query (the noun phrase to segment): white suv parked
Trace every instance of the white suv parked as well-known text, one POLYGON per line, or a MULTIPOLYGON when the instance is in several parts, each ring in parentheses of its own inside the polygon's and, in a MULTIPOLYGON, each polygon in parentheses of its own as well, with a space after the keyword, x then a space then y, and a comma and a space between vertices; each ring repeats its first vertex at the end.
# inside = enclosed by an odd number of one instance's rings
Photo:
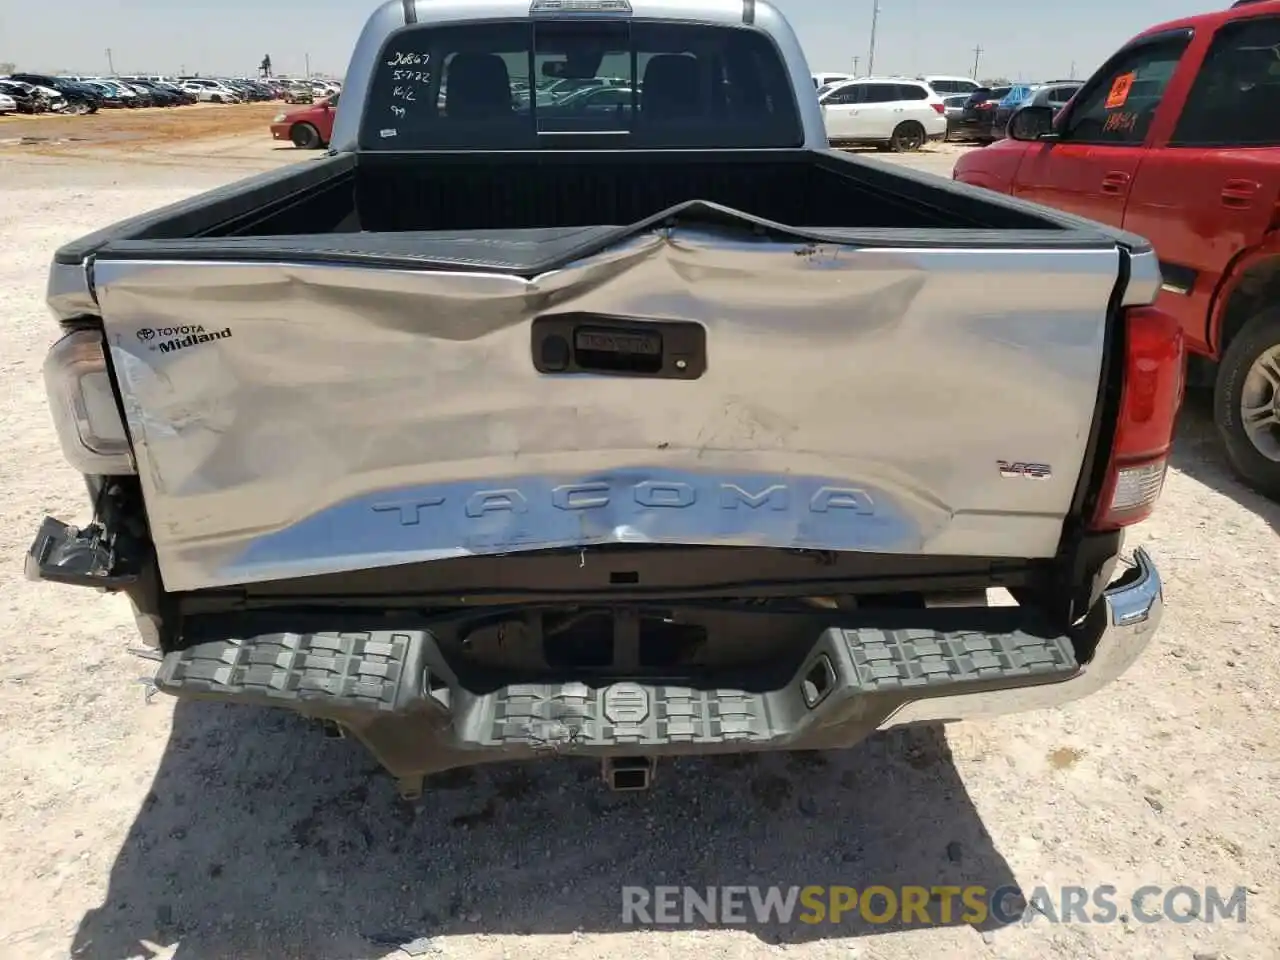
POLYGON ((947 126, 944 101, 925 81, 899 78, 864 78, 829 85, 819 90, 818 95, 829 142, 834 145, 855 144, 871 144, 900 152, 919 150, 928 140, 939 140, 945 137, 947 126))

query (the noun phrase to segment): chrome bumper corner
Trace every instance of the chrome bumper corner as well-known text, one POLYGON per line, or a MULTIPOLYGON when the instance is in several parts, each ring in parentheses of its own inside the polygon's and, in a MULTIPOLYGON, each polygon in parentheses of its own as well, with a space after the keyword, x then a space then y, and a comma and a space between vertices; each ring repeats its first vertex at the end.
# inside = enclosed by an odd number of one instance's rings
MULTIPOLYGON (((1153 561, 1144 549, 1136 548, 1133 557, 1134 566, 1104 592, 1101 603, 1105 605, 1105 617, 1099 626, 1095 625, 1097 640, 1093 654, 1073 676, 1059 682, 914 701, 904 705, 881 724, 881 729, 912 723, 954 721, 1057 707, 1089 695, 1115 680, 1129 669, 1148 645, 1161 620, 1163 612, 1162 582, 1153 561)), ((1086 618, 1086 630, 1095 617, 1086 618)))

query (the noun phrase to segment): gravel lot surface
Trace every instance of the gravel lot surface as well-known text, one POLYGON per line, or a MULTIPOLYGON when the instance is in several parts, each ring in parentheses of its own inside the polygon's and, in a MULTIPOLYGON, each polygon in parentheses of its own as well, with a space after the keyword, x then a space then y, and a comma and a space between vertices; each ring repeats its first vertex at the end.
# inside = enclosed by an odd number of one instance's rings
MULTIPOLYGON (((1166 622, 1144 659, 1115 687, 1062 711, 876 738, 854 751, 731 762, 663 763, 654 790, 638 796, 607 793, 589 761, 498 767, 439 778, 416 808, 403 803, 356 743, 331 740, 285 713, 144 699, 151 664, 127 653, 135 639, 125 600, 23 581, 22 556, 45 513, 85 520, 84 489, 62 461, 44 403, 40 366, 55 329, 42 303, 47 260, 56 246, 96 227, 300 156, 267 141, 262 116, 201 129, 202 140, 114 136, 108 117, 87 144, 11 121, 0 129, 0 302, 0 420, 11 451, 0 465, 0 722, 0 850, 0 958, 358 960, 409 955, 476 958, 716 957, 879 958, 1260 958, 1280 956, 1280 762, 1275 690, 1280 689, 1280 508, 1233 483, 1221 464, 1202 396, 1190 397, 1159 512, 1129 538, 1149 546, 1166 579, 1166 622), (621 885, 889 884, 1116 886, 1124 916, 1110 923, 900 926, 707 926, 660 932, 620 923, 621 885), (1138 923, 1122 900, 1144 884, 1249 887, 1247 923, 1138 923)), ((947 175, 958 148, 944 146, 905 161, 947 175)))

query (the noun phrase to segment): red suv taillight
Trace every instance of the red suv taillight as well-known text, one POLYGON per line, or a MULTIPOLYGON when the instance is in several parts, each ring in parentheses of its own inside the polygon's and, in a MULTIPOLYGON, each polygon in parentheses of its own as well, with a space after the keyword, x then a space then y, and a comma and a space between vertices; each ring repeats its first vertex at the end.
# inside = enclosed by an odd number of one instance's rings
POLYGON ((1136 307, 1125 310, 1125 351, 1120 410, 1103 488, 1091 527, 1095 530, 1113 530, 1136 523, 1150 515, 1162 490, 1175 424, 1185 388, 1185 349, 1182 328, 1172 316, 1154 307, 1136 307))
POLYGON ((939 102, 935 102, 931 104, 931 105, 939 115, 944 114, 946 108, 944 103, 939 102))

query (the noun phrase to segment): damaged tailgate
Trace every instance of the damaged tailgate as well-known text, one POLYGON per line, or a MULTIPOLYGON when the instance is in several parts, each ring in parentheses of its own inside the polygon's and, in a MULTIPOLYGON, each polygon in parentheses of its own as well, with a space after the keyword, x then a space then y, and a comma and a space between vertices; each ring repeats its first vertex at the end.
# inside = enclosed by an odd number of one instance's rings
POLYGON ((124 245, 99 251, 93 275, 162 574, 169 590, 191 590, 461 556, 614 543, 714 544, 931 555, 1037 558, 1055 555, 1086 455, 1122 252, 1114 245, 873 246, 759 232, 744 214, 738 224, 709 219, 585 233, 591 243, 533 271, 501 253, 534 241, 512 230, 504 242, 453 239, 445 254, 374 264, 247 244, 248 255, 149 257, 124 245))

